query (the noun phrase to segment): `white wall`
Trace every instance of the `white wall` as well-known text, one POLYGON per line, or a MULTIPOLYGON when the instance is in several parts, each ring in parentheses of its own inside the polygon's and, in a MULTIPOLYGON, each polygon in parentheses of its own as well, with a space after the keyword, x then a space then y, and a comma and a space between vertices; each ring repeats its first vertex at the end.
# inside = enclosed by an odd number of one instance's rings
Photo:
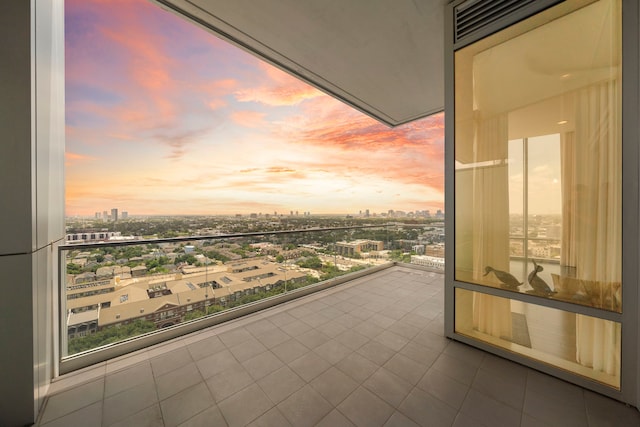
POLYGON ((54 286, 57 281, 57 247, 64 237, 64 0, 0 1, 0 140, 0 256, 0 425, 25 425, 34 422, 53 374, 54 286))

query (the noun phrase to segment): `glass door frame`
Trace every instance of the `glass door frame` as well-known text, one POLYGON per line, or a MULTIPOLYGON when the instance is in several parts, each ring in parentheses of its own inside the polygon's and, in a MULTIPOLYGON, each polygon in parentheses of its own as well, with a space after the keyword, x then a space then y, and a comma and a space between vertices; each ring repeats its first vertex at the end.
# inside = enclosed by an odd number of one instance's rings
MULTIPOLYGON (((445 15, 445 207, 446 218, 445 233, 446 238, 445 291, 445 336, 503 357, 635 406, 640 407, 640 381, 638 377, 638 367, 640 363, 639 330, 640 317, 638 309, 640 305, 638 289, 639 267, 639 219, 638 196, 640 160, 639 139, 640 98, 638 93, 640 88, 639 41, 640 8, 636 0, 622 0, 622 206, 622 275, 623 291, 622 314, 557 300, 540 298, 529 294, 508 291, 455 280, 455 61, 454 54, 459 49, 493 34, 559 3, 559 0, 540 0, 521 7, 512 13, 488 24, 456 41, 454 15, 456 7, 470 0, 455 0, 446 6, 445 15), (463 289, 571 312, 618 322, 622 324, 620 391, 545 363, 499 348, 455 332, 455 298, 456 288, 463 289)), ((484 7, 491 7, 491 0, 485 2, 484 7)))

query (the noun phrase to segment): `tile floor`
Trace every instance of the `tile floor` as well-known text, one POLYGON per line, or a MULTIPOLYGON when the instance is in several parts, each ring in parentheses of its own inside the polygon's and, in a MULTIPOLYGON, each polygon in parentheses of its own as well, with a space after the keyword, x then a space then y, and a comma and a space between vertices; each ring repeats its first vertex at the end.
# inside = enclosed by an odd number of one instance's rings
POLYGON ((54 381, 37 425, 44 427, 103 426, 315 426, 499 426, 591 426, 640 426, 640 412, 618 402, 443 337, 443 275, 397 266, 286 304, 70 374, 54 381))

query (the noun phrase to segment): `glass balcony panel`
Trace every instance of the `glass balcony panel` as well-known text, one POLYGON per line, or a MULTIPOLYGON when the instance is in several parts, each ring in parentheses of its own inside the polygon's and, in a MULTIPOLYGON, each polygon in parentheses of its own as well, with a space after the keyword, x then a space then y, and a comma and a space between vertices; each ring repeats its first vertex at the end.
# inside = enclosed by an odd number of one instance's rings
MULTIPOLYGON (((65 263, 62 298, 63 313, 62 352, 64 357, 106 346, 166 328, 178 327, 182 323, 194 321, 284 293, 390 262, 384 239, 387 233, 384 227, 368 226, 337 230, 308 230, 259 234, 254 235, 202 237, 184 241, 138 241, 129 243, 67 246, 61 251, 61 260, 65 263)), ((401 228, 395 232, 397 237, 405 236, 401 228)))

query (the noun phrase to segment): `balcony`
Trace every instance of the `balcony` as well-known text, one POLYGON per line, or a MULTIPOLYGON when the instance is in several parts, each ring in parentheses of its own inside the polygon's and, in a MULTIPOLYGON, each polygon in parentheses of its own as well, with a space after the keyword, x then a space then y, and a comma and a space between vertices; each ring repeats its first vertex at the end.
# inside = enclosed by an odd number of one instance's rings
MULTIPOLYGON (((427 265, 434 260, 443 262, 442 258, 415 255, 429 249, 434 238, 432 226, 428 223, 411 225, 403 224, 368 225, 284 230, 280 224, 273 231, 137 240, 121 236, 105 241, 96 241, 93 234, 82 234, 82 242, 74 239, 78 234, 66 236, 69 244, 60 248, 61 271, 65 272, 61 278, 60 303, 60 372, 65 373, 151 345, 300 297, 390 266, 396 261, 410 261, 427 265)), ((437 241, 432 250, 442 249, 437 241)))
POLYGON ((156 425, 160 426, 227 425, 324 425, 389 426, 393 425, 518 426, 551 425, 574 426, 627 426, 640 424, 640 413, 624 404, 443 337, 444 275, 421 268, 399 264, 261 311, 67 374, 54 381, 37 426, 88 426, 156 425))

